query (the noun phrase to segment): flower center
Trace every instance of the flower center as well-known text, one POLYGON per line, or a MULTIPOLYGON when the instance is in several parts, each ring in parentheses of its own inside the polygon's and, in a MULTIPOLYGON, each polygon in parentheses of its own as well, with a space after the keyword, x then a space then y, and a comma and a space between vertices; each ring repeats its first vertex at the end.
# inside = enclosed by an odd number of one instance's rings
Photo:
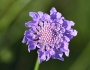
POLYGON ((45 27, 44 25, 40 31, 41 36, 38 38, 43 42, 41 43, 48 44, 53 44, 56 38, 56 35, 54 34, 56 34, 54 30, 53 31, 50 25, 45 25, 45 27))

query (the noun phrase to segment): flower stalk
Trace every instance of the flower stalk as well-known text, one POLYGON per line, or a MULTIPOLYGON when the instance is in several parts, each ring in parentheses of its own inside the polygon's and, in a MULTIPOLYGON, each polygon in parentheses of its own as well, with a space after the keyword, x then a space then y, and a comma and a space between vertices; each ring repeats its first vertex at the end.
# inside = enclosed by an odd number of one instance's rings
POLYGON ((40 62, 39 64, 38 57, 35 64, 34 70, 39 70, 40 62))

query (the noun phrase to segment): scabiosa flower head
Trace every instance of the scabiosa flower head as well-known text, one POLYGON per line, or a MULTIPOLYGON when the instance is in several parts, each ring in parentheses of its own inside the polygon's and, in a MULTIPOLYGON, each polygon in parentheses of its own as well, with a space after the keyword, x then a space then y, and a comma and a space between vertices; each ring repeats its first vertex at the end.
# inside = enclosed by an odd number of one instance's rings
POLYGON ((28 49, 29 53, 30 51, 35 49, 38 48, 37 52, 38 54, 38 58, 40 62, 44 61, 46 60, 47 62, 50 58, 62 60, 63 62, 64 58, 62 57, 64 52, 66 56, 69 56, 69 52, 70 52, 68 47, 69 45, 70 40, 75 36, 77 35, 77 31, 71 28, 72 25, 73 27, 75 23, 72 21, 67 20, 63 17, 61 13, 57 12, 55 8, 53 7, 50 11, 50 15, 47 14, 40 11, 38 13, 34 12, 30 12, 29 14, 32 18, 33 20, 26 23, 25 22, 25 26, 29 28, 29 29, 25 31, 24 36, 22 43, 26 43, 28 45, 28 49))

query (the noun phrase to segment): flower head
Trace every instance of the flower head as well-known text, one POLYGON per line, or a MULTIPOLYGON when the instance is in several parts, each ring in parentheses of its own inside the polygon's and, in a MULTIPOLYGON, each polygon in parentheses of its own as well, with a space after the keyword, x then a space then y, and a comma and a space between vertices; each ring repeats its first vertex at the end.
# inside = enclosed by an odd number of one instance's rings
POLYGON ((29 13, 30 17, 31 16, 33 20, 26 23, 25 22, 25 26, 29 28, 29 30, 26 30, 24 34, 24 37, 22 42, 27 44, 28 45, 28 49, 29 53, 30 51, 35 49, 38 48, 37 52, 38 54, 39 61, 41 62, 46 60, 47 62, 50 58, 62 60, 63 62, 64 58, 62 57, 64 52, 66 56, 69 56, 69 52, 70 52, 68 47, 69 45, 69 43, 72 38, 77 35, 77 31, 71 28, 72 25, 73 27, 75 23, 72 21, 67 20, 63 17, 61 13, 57 12, 55 8, 53 7, 50 11, 50 15, 47 14, 40 11, 38 13, 32 12, 29 13))

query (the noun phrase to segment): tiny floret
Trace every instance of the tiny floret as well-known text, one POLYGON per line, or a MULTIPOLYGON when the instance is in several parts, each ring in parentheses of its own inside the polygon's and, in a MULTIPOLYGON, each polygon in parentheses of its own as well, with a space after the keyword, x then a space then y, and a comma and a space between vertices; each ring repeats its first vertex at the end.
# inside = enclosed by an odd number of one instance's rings
POLYGON ((57 10, 53 7, 50 11, 50 15, 42 12, 40 11, 36 13, 37 12, 31 12, 30 11, 29 16, 31 16, 33 20, 25 23, 25 26, 29 28, 29 29, 25 31, 23 41, 22 39, 22 43, 26 43, 27 46, 28 44, 28 51, 30 52, 31 50, 35 50, 37 47, 38 60, 39 58, 40 63, 43 61, 48 61, 50 58, 57 59, 64 61, 63 54, 63 53, 67 56, 69 56, 69 51, 70 53, 69 47, 69 43, 72 38, 77 35, 77 31, 72 28, 70 28, 76 24, 73 21, 67 20, 63 17, 61 13, 57 12, 57 10))

